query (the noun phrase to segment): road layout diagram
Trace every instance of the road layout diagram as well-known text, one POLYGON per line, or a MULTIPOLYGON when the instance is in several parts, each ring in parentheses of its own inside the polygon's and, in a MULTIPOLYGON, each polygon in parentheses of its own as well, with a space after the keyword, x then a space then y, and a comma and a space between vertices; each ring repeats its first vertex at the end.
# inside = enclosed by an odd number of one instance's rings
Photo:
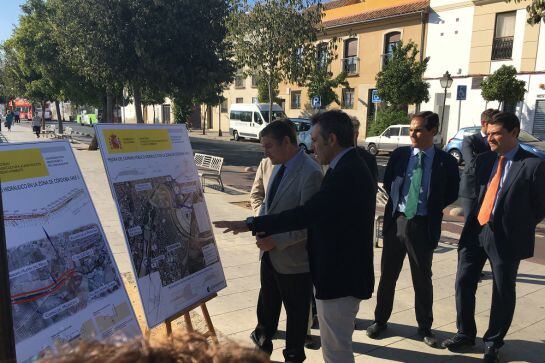
POLYGON ((114 187, 122 217, 122 222, 127 232, 128 240, 137 278, 150 275, 155 272, 159 272, 162 286, 166 286, 180 280, 189 275, 201 270, 209 264, 217 262, 217 258, 213 260, 206 260, 203 251, 208 244, 214 246, 214 238, 208 223, 203 217, 199 208, 203 208, 204 198, 196 182, 179 183, 169 176, 115 183, 114 187))
POLYGON ((97 225, 87 225, 73 230, 50 236, 43 226, 44 238, 28 242, 17 247, 8 250, 8 262, 10 274, 11 297, 16 340, 21 341, 74 314, 88 306, 91 302, 111 293, 121 286, 97 225))

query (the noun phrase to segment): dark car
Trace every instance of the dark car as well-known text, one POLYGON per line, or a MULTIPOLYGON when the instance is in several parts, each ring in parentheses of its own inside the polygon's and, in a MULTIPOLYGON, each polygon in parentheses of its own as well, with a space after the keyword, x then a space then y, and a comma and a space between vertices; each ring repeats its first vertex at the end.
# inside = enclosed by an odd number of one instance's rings
MULTIPOLYGON (((466 127, 459 130, 454 137, 450 139, 443 149, 456 158, 461 165, 464 161, 461 153, 463 138, 480 132, 480 126, 475 126, 473 127, 466 127)), ((545 160, 545 142, 523 130, 521 130, 518 138, 521 147, 528 151, 533 153, 539 157, 545 160)))

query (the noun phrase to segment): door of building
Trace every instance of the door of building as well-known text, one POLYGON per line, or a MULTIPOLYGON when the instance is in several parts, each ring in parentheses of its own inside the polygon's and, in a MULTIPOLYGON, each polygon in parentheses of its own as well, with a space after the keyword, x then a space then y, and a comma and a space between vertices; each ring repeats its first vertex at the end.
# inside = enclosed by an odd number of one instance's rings
POLYGON ((545 140, 545 100, 538 100, 536 103, 535 113, 533 127, 532 134, 542 140, 545 140))

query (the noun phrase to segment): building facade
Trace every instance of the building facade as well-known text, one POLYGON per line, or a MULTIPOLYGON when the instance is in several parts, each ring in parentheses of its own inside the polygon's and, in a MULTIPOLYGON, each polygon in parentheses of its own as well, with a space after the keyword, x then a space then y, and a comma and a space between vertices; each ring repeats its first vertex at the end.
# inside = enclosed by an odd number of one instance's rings
POLYGON ((481 95, 481 81, 505 64, 513 66, 518 70, 517 78, 526 82, 526 93, 523 101, 515 105, 505 105, 505 109, 515 112, 520 118, 523 129, 540 137, 545 137, 545 28, 542 24, 530 25, 526 23, 527 17, 526 7, 532 1, 524 1, 520 3, 488 0, 465 1, 447 0, 431 0, 426 53, 431 58, 425 77, 430 84, 430 101, 422 105, 422 109, 430 109, 442 115, 444 103, 444 116, 442 122, 442 133, 444 141, 453 136, 460 127, 479 125, 481 112, 487 108, 499 108, 499 102, 486 102, 481 95), (452 75, 453 82, 444 99, 445 90, 441 87, 439 78, 447 71, 452 75), (459 85, 466 88, 465 100, 457 100, 459 85))
MULTIPOLYGON (((336 37, 338 42, 337 56, 330 65, 334 77, 344 70, 348 73, 347 81, 349 86, 335 89, 341 104, 332 103, 328 108, 338 108, 359 119, 362 125, 360 135, 361 139, 365 138, 368 120, 374 120, 375 106, 370 98, 375 86, 376 76, 391 53, 393 47, 400 39, 405 42, 412 41, 421 49, 421 54, 424 55, 424 49, 429 1, 401 0, 368 0, 364 1, 354 0, 337 0, 324 4, 325 15, 323 19, 324 32, 320 37, 319 42, 326 42, 336 37)), ((233 103, 246 103, 257 102, 257 86, 254 78, 239 74, 231 86, 222 95, 227 99, 219 108, 215 107, 212 112, 212 130, 217 131, 220 127, 224 131, 228 130, 229 124, 228 110, 233 103)), ((280 84, 278 97, 282 100, 281 104, 288 117, 306 117, 312 112, 307 89, 293 84, 280 84)))

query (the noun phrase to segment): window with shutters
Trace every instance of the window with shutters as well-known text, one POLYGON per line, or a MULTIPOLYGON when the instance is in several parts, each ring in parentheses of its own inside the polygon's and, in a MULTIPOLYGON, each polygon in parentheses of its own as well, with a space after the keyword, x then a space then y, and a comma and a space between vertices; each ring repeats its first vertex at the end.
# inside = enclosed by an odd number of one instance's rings
POLYGON ((354 88, 343 88, 342 93, 342 108, 345 109, 353 109, 354 107, 354 88))
POLYGON ((496 18, 491 60, 507 60, 512 58, 513 42, 514 38, 516 15, 516 11, 501 13, 496 14, 496 18))
POLYGON ((472 78, 471 89, 481 89, 481 85, 484 79, 484 77, 474 77, 472 78))
POLYGON ((395 47, 401 39, 401 33, 396 31, 397 32, 391 32, 386 34, 384 40, 384 48, 382 58, 382 66, 384 67, 392 57, 393 55, 393 51, 395 47))
POLYGON ((291 100, 290 105, 291 103, 291 109, 300 109, 301 107, 301 91, 292 91, 290 96, 291 100))
POLYGON ((344 43, 344 50, 342 62, 342 70, 348 75, 357 75, 359 71, 359 58, 357 57, 358 51, 358 38, 349 38, 344 43))
POLYGON ((243 98, 236 98, 235 103, 243 103, 243 98))

